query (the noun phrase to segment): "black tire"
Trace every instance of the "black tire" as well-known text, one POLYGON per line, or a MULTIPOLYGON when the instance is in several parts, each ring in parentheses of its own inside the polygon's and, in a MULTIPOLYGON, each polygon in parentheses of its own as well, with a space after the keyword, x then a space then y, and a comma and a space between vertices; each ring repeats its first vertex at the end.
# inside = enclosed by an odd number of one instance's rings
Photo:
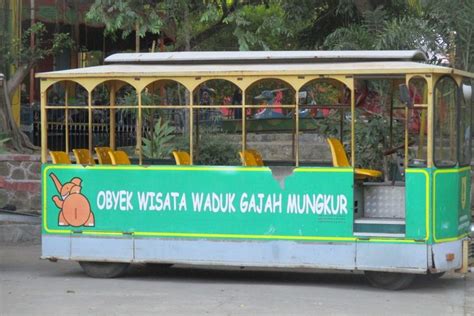
POLYGON ((129 266, 129 263, 104 262, 80 261, 79 263, 82 268, 87 275, 94 278, 114 278, 123 275, 129 266))
POLYGON ((167 269, 172 267, 174 265, 171 263, 146 263, 146 266, 155 269, 167 269))
POLYGON ((383 289, 390 290, 401 290, 407 288, 414 280, 416 276, 415 274, 397 273, 387 272, 365 271, 365 275, 368 281, 372 286, 383 289))
POLYGON ((426 274, 422 275, 423 279, 429 280, 432 281, 437 280, 442 277, 445 273, 446 272, 442 272, 434 273, 429 272, 426 274))

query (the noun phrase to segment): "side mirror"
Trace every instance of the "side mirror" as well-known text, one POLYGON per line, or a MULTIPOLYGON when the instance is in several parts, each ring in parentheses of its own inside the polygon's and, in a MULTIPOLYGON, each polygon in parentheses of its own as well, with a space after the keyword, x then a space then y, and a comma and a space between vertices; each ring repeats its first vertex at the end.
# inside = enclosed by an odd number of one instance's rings
POLYGON ((411 97, 410 98, 409 90, 406 84, 400 84, 399 86, 400 96, 400 101, 406 105, 406 107, 411 108, 413 107, 413 101, 411 97))

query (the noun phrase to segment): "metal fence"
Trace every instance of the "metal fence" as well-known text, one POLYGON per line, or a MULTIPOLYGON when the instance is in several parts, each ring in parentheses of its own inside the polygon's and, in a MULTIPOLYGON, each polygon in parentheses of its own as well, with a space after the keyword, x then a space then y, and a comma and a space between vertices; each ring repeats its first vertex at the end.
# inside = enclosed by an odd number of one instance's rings
MULTIPOLYGON (((89 126, 88 113, 87 109, 82 110, 69 110, 67 124, 65 120, 65 111, 62 109, 49 109, 47 112, 47 125, 46 129, 48 137, 48 150, 66 151, 66 138, 68 134, 69 150, 76 148, 88 148, 89 144, 89 126)), ((115 136, 116 147, 127 147, 136 145, 137 129, 137 121, 133 113, 117 110, 115 117, 115 130, 110 130, 110 110, 93 110, 92 126, 92 143, 94 147, 99 146, 109 146, 111 131, 115 136)), ((41 147, 41 125, 39 109, 34 109, 28 108, 28 114, 22 117, 22 129, 29 134, 34 144, 41 147)), ((166 112, 160 111, 151 122, 156 122, 157 118, 161 117, 169 123, 174 129, 174 134, 183 134, 185 130, 185 110, 167 110, 166 112)), ((195 121, 199 116, 199 122, 204 126, 220 127, 219 123, 223 118, 219 111, 211 110, 200 110, 198 116, 196 112, 195 121)), ((149 135, 154 129, 153 123, 143 120, 141 135, 149 135)))

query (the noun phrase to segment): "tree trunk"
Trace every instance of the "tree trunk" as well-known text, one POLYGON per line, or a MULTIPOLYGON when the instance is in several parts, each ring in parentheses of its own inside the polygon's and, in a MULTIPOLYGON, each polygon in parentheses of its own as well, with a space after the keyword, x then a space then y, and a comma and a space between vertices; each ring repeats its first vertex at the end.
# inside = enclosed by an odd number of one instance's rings
MULTIPOLYGON (((190 32, 191 32, 189 20, 189 9, 188 4, 185 4, 183 17, 185 30, 185 34, 184 35, 185 39, 185 43, 184 50, 186 51, 190 51, 191 49, 191 36, 190 32)), ((189 112, 185 110, 184 115, 184 134, 191 133, 189 123, 190 125, 190 119, 189 112)), ((190 104, 190 100, 192 97, 192 91, 190 94, 186 88, 185 93, 185 104, 188 105, 190 104)), ((192 146, 192 144, 189 145, 192 146)))
POLYGON ((25 78, 29 73, 29 72, 32 67, 32 65, 28 64, 26 65, 21 65, 7 82, 7 87, 8 97, 10 101, 13 97, 13 95, 16 90, 21 84, 25 78))
POLYGON ((0 73, 0 132, 5 134, 12 139, 11 142, 15 151, 22 152, 31 153, 39 148, 33 145, 29 139, 20 129, 14 120, 11 107, 10 88, 12 92, 19 86, 24 78, 29 72, 30 67, 26 66, 27 67, 20 67, 18 71, 13 76, 11 80, 7 83, 4 79, 4 75, 0 73))

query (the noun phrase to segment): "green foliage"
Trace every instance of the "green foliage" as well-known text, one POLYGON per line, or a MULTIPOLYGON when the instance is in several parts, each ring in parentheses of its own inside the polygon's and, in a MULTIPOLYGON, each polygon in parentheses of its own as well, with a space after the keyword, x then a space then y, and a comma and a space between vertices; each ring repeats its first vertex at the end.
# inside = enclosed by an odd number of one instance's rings
POLYGON ((428 18, 439 27, 440 34, 447 51, 456 54, 455 66, 457 68, 469 71, 474 71, 474 25, 473 21, 474 13, 474 2, 462 0, 429 0, 424 6, 424 10, 428 18))
POLYGON ((327 36, 324 42, 324 47, 335 50, 364 50, 371 49, 373 42, 369 32, 365 28, 364 26, 358 25, 350 25, 352 26, 337 29, 334 32, 327 36))
POLYGON ((9 41, 1 37, 4 41, 0 47, 0 72, 8 73, 7 68, 8 67, 13 64, 18 68, 26 65, 28 67, 34 65, 40 60, 52 55, 58 54, 71 47, 73 43, 68 33, 56 33, 52 34, 52 37, 49 37, 46 27, 43 23, 37 22, 25 31, 24 31, 20 40, 9 41), (30 47, 30 38, 32 34, 34 35, 36 44, 34 47, 30 47))
POLYGON ((285 14, 279 3, 275 1, 271 1, 268 5, 261 4, 259 5, 248 5, 244 6, 238 11, 226 18, 224 22, 229 24, 233 24, 233 34, 238 41, 240 50, 257 50, 261 49, 268 50, 282 49, 286 46, 287 42, 291 37, 291 32, 285 20, 285 14))
POLYGON ((131 32, 136 30, 137 24, 140 37, 143 37, 147 31, 154 34, 158 34, 165 23, 164 14, 170 5, 170 1, 133 0, 96 0, 92 5, 85 18, 90 22, 105 24, 105 29, 108 34, 114 34, 121 30, 123 38, 127 37, 131 32))
POLYGON ((135 31, 138 24, 138 34, 141 38, 147 33, 157 34, 163 32, 169 37, 175 39, 175 46, 171 49, 180 50, 185 48, 207 50, 238 49, 244 50, 255 49, 281 49, 293 47, 291 40, 295 29, 301 19, 290 21, 287 17, 283 4, 287 2, 283 0, 251 1, 227 0, 196 1, 172 0, 152 1, 148 0, 95 0, 87 15, 87 21, 105 24, 106 32, 110 35, 122 34, 123 39, 135 31))
POLYGON ((219 133, 215 133, 209 130, 201 134, 199 142, 199 146, 196 159, 195 160, 195 164, 204 165, 239 165, 238 152, 241 149, 238 145, 230 141, 226 134, 219 133))
MULTIPOLYGON (((383 6, 359 11, 360 20, 351 14, 352 20, 345 25, 339 25, 326 34, 323 47, 327 49, 392 49, 396 50, 411 49, 420 49, 430 53, 433 62, 439 62, 437 55, 451 57, 455 54, 454 67, 474 72, 474 24, 472 20, 474 13, 474 2, 462 0, 410 0, 406 1, 381 1, 373 2, 383 6)), ((352 3, 359 7, 362 1, 340 0, 333 3, 339 5, 331 12, 329 4, 326 14, 335 16, 342 13, 347 16, 351 12, 351 6, 346 6, 341 12, 340 5, 344 3, 352 3)), ((316 23, 324 22, 324 25, 312 26, 311 30, 328 30, 331 23, 319 18, 316 23)))
POLYGON ((363 14, 363 21, 359 24, 354 24, 347 27, 340 28, 328 35, 324 43, 324 48, 338 50, 342 49, 391 50, 396 50, 419 49, 436 53, 441 52, 442 48, 440 44, 441 39, 437 29, 431 26, 429 21, 416 16, 409 16, 390 18, 387 13, 383 8, 379 7, 372 11, 368 11, 363 14))
MULTIPOLYGON (((389 120, 388 118, 382 115, 372 115, 369 117, 361 117, 361 112, 356 112, 359 119, 357 119, 355 126, 356 162, 357 167, 373 169, 379 170, 383 170, 383 152, 389 148, 390 135, 389 120)), ((404 127, 402 122, 395 120, 393 122, 393 143, 395 147, 404 143, 404 127)), ((350 134, 346 134, 345 138, 350 138, 350 134)))
MULTIPOLYGON (((367 116, 364 111, 357 109, 356 112, 355 133, 356 167, 383 170, 383 163, 384 157, 383 152, 390 148, 390 125, 389 118, 383 115, 378 114, 367 116)), ((318 120, 317 129, 316 133, 329 137, 340 138, 340 113, 335 111, 324 119, 318 120)), ((404 143, 404 125, 402 121, 394 120, 392 137, 393 145, 395 147, 404 143)), ((348 156, 351 156, 351 149, 350 145, 351 140, 350 125, 350 118, 345 117, 343 124, 343 141, 349 145, 345 148, 348 156)))
POLYGON ((159 118, 154 127, 149 139, 145 138, 142 139, 143 143, 142 149, 145 157, 150 158, 154 158, 159 159, 168 158, 173 148, 170 144, 171 140, 174 138, 173 134, 174 128, 168 124, 168 122, 163 120, 159 118))

